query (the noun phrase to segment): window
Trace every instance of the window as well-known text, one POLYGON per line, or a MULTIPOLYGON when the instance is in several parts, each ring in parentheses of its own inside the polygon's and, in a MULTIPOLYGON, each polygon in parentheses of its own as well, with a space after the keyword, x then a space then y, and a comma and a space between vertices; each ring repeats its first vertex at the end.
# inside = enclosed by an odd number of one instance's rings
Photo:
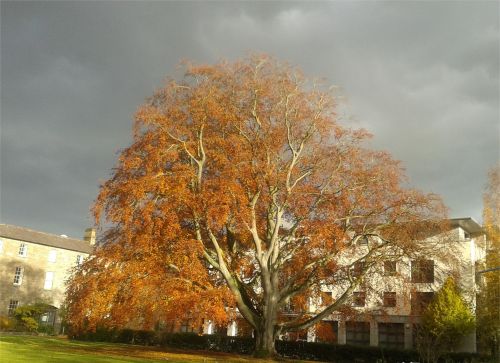
POLYGON ((301 329, 303 330, 295 331, 291 331, 286 333, 286 339, 289 341, 307 341, 307 329, 301 329))
POLYGON ((411 262, 411 281, 415 283, 434 283, 434 260, 417 260, 411 262))
POLYGON ((362 245, 368 245, 368 238, 366 236, 364 236, 362 237, 358 240, 358 242, 361 246, 362 245))
POLYGON ((56 314, 56 309, 51 308, 44 314, 40 317, 39 324, 43 326, 43 325, 48 326, 54 326, 55 322, 56 314))
POLYGON ((346 344, 359 345, 363 345, 368 346, 370 343, 370 326, 369 322, 359 322, 347 321, 346 324, 346 344))
POLYGON ((17 308, 19 304, 19 301, 17 300, 10 300, 8 308, 8 315, 11 316, 15 313, 14 312, 17 308))
POLYGON ((49 250, 48 261, 50 262, 56 263, 54 262, 56 262, 57 252, 56 250, 51 250, 50 252, 49 250))
POLYGON ((384 292, 383 301, 383 306, 386 307, 396 307, 396 292, 384 292))
POLYGON ((404 349, 404 323, 378 323, 379 346, 385 348, 389 348, 404 349))
POLYGON ((397 265, 396 261, 384 261, 384 275, 387 276, 392 276, 396 274, 397 270, 397 265))
POLYGON ((28 247, 25 243, 21 243, 19 249, 18 255, 22 257, 27 257, 27 253, 28 247))
POLYGON ((194 332, 194 328, 191 320, 189 319, 187 320, 183 320, 180 327, 180 331, 183 332, 194 332))
POLYGON ((18 286, 22 284, 24 268, 20 267, 16 267, 13 284, 14 285, 18 286))
POLYGON ((321 291, 321 296, 320 294, 321 300, 321 305, 323 306, 327 306, 331 304, 332 304, 333 300, 332 297, 332 293, 330 292, 321 291))
POLYGON ((46 290, 51 290, 53 285, 54 272, 47 271, 46 274, 44 286, 45 291, 46 290))
POLYGON ((420 315, 422 314, 424 310, 431 301, 434 295, 434 292, 412 292, 411 297, 411 311, 412 315, 420 315))
POLYGON ((81 255, 77 255, 76 261, 77 265, 81 265, 83 261, 83 256, 81 255))
POLYGON ((338 321, 330 321, 324 320, 315 325, 316 342, 328 343, 333 344, 338 344, 338 321))
POLYGON ((363 261, 358 261, 353 264, 352 271, 352 276, 355 277, 360 277, 363 273, 365 269, 365 262, 363 261))
POLYGON ((353 305, 358 307, 362 307, 365 306, 366 294, 364 291, 362 292, 354 292, 353 297, 353 305))

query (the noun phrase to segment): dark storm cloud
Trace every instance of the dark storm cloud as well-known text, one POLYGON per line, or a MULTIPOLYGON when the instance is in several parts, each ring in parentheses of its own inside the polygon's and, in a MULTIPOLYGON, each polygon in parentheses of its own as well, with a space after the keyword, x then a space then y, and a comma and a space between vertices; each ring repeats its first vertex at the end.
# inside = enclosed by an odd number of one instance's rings
POLYGON ((480 217, 481 195, 487 169, 499 159, 499 3, 493 2, 142 2, 1 2, 1 222, 30 226, 37 229, 79 237, 90 222, 89 208, 97 193, 98 183, 108 176, 116 160, 116 152, 129 144, 132 115, 139 104, 159 86, 166 75, 180 75, 176 65, 184 58, 210 63, 220 59, 242 57, 249 51, 267 52, 300 67, 311 77, 327 77, 329 83, 338 85, 345 100, 341 108, 344 121, 354 127, 365 127, 375 134, 373 146, 388 150, 405 163, 412 185, 441 194, 451 209, 451 215, 480 217))

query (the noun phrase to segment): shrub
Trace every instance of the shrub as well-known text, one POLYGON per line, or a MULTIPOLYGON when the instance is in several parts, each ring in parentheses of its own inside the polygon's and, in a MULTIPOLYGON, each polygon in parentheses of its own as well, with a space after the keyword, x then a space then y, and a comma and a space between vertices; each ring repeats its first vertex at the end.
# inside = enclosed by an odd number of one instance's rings
POLYGON ((14 319, 11 317, 3 315, 0 315, 0 330, 3 331, 11 331, 15 329, 16 323, 15 319, 14 319))
MULTIPOLYGON (((99 328, 94 332, 72 337, 83 340, 117 342, 131 344, 146 345, 157 345, 173 347, 183 349, 206 350, 242 354, 252 354, 255 348, 255 342, 254 338, 235 337, 220 335, 201 335, 194 333, 172 333, 127 329, 119 330, 99 328)), ((281 341, 277 340, 275 345, 279 354, 288 358, 327 361, 341 363, 361 362, 366 363, 394 363, 418 361, 418 352, 411 350, 385 349, 378 347, 357 346, 307 342, 281 341)), ((483 362, 477 354, 469 353, 455 353, 444 356, 440 363, 458 363, 483 362)))
POLYGON ((137 330, 128 329, 124 329, 116 333, 114 341, 122 343, 142 345, 148 346, 151 345, 157 345, 158 341, 157 333, 153 331, 137 330))
POLYGON ((16 319, 18 327, 22 330, 32 332, 36 331, 38 328, 38 322, 41 316, 46 313, 51 309, 50 305, 43 303, 36 303, 29 305, 24 305, 17 308, 14 312, 14 318, 16 319))

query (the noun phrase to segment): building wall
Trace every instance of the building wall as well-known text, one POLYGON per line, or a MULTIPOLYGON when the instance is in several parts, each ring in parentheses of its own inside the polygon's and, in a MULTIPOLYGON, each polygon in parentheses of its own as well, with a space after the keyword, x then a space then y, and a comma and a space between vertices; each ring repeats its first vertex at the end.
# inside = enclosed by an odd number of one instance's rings
POLYGON ((69 275, 70 270, 77 265, 77 256, 88 257, 86 253, 17 240, 1 237, 0 264, 0 315, 7 315, 10 301, 17 299, 19 306, 37 302, 45 302, 60 309, 64 299, 65 289, 65 282, 69 275), (16 268, 21 266, 23 273, 21 284, 17 286, 13 284, 16 268), (53 272, 52 287, 45 286, 46 272, 53 272), (22 242, 27 246, 27 253, 25 257, 19 255, 19 249, 22 242), (51 251, 55 251, 55 262, 48 261, 51 251))
MULTIPOLYGON (((453 275, 457 276, 464 298, 469 304, 475 314, 475 299, 477 291, 475 277, 475 263, 485 258, 484 241, 484 235, 470 236, 462 227, 456 227, 444 235, 432 237, 436 240, 450 244, 450 248, 454 248, 458 263, 452 263, 446 260, 434 260, 434 281, 430 283, 420 283, 412 282, 411 275, 412 260, 408 259, 397 260, 397 274, 393 276, 385 276, 381 265, 370 271, 366 276, 370 288, 366 290, 366 299, 364 307, 353 307, 358 312, 348 320, 370 322, 370 333, 369 346, 379 346, 379 330, 380 324, 403 324, 398 326, 404 333, 404 348, 413 348, 413 325, 419 323, 421 317, 412 310, 412 293, 423 292, 436 292, 440 289, 447 277, 453 275), (383 307, 383 291, 390 292, 396 292, 396 307, 383 307)), ((346 344, 348 334, 344 317, 333 314, 327 319, 338 322, 338 344, 346 344)), ((462 339, 459 350, 467 352, 475 352, 476 348, 475 339, 475 331, 462 339)), ((313 312, 322 309, 321 301, 310 299, 309 311, 313 312)), ((333 297, 339 296, 343 289, 333 287, 329 289, 333 297)), ((309 334, 311 338, 315 334, 309 334)))

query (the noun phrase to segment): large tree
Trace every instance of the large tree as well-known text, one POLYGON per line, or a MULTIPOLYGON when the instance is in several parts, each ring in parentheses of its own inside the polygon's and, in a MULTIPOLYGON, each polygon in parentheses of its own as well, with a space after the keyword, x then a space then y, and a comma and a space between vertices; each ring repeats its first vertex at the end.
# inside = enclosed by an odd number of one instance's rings
POLYGON ((438 196, 403 187, 406 182, 401 165, 385 152, 371 150, 365 146, 370 136, 366 131, 347 128, 338 122, 335 99, 329 89, 306 79, 297 69, 266 56, 253 56, 233 63, 223 62, 208 66, 187 65, 185 75, 181 81, 169 80, 136 113, 132 145, 123 151, 111 178, 102 185, 94 208, 96 221, 103 227, 102 245, 74 276, 68 292, 69 320, 76 329, 91 329, 98 324, 121 325, 134 319, 146 325, 172 317, 208 318, 221 323, 237 310, 255 331, 257 354, 274 355, 274 341, 279 334, 308 328, 344 306, 365 275, 383 259, 397 259, 404 255, 429 254, 437 245, 421 242, 443 219, 444 209, 438 196), (281 313, 285 306, 318 294, 326 288, 341 292, 314 314, 305 312, 292 318, 281 313))

